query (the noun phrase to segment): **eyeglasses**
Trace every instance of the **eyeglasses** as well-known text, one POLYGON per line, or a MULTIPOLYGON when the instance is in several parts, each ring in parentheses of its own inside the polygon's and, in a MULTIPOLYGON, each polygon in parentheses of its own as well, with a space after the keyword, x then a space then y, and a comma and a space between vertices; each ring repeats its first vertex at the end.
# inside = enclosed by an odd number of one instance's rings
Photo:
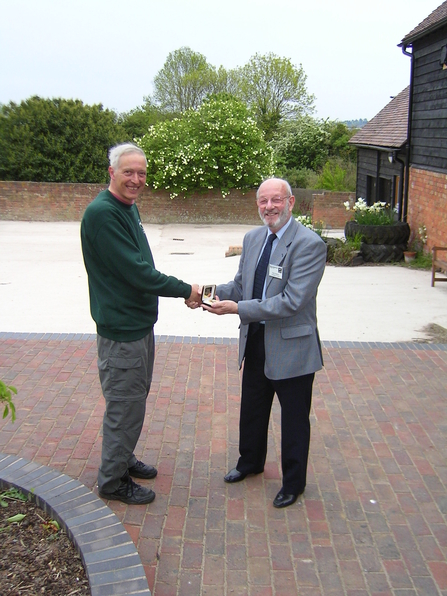
POLYGON ((269 200, 274 206, 278 206, 282 204, 286 199, 291 198, 288 196, 284 197, 274 197, 269 199, 263 198, 258 199, 257 202, 260 207, 264 207, 268 204, 269 200))

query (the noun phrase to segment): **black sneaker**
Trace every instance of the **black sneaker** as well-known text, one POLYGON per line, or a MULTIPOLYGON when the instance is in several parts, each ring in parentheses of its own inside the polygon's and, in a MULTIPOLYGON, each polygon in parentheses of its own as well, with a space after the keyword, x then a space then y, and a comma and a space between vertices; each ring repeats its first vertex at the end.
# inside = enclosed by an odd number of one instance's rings
POLYGON ((99 491, 99 496, 105 499, 112 500, 118 500, 128 504, 132 504, 136 505, 141 504, 150 504, 155 498, 155 492, 135 483, 129 476, 122 478, 121 484, 118 489, 111 493, 106 493, 99 491))
POLYGON ((142 462, 137 460, 136 464, 128 469, 128 473, 132 476, 136 478, 147 479, 151 479, 157 476, 157 470, 155 467, 145 464, 142 462))

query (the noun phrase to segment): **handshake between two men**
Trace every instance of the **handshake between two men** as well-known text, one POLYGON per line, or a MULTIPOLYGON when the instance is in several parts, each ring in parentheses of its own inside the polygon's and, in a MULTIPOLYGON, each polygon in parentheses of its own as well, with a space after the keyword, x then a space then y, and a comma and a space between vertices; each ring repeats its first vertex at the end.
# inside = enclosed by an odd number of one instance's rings
POLYGON ((235 466, 223 477, 226 483, 242 482, 247 476, 263 473, 267 454, 269 421, 273 398, 276 394, 281 405, 282 485, 273 502, 274 507, 286 507, 293 504, 305 490, 310 434, 310 410, 314 375, 323 365, 316 316, 317 289, 324 271, 327 254, 326 244, 319 236, 295 220, 292 213, 295 201, 289 182, 272 177, 261 184, 256 195, 258 213, 264 225, 255 227, 245 235, 238 271, 232 281, 214 286, 192 285, 157 271, 136 203, 146 184, 147 161, 143 150, 136 145, 125 143, 112 148, 109 153, 110 184, 86 208, 81 225, 81 243, 89 284, 91 313, 97 328, 98 370, 105 402, 101 462, 98 474, 98 492, 101 498, 137 505, 146 505, 156 499, 154 491, 135 482, 133 478, 151 480, 157 476, 157 468, 138 460, 134 452, 143 426, 154 365, 155 348, 154 325, 158 316, 158 297, 183 298, 190 309, 200 308, 216 315, 237 314, 240 319, 238 368, 243 366, 240 420, 239 458, 235 466))
POLYGON ((185 304, 191 309, 197 309, 198 307, 202 307, 202 309, 217 315, 230 314, 238 314, 238 307, 237 303, 231 300, 220 300, 216 293, 216 285, 209 285, 201 286, 194 284, 189 298, 185 300, 185 304))

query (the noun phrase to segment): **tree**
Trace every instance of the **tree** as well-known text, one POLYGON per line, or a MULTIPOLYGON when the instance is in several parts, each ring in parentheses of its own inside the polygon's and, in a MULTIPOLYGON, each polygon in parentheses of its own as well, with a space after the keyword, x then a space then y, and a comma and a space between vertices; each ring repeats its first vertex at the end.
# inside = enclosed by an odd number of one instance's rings
POLYGON ((333 190, 350 190, 355 189, 355 170, 356 152, 348 143, 353 133, 346 125, 338 121, 318 120, 308 115, 295 119, 281 122, 271 144, 275 152, 278 163, 278 173, 299 187, 328 189, 333 190))
POLYGON ((226 93, 208 98, 197 110, 190 109, 174 120, 160 123, 152 127, 139 143, 145 152, 148 160, 148 184, 155 188, 167 189, 172 197, 198 189, 222 189, 224 192, 232 188, 244 189, 257 185, 266 177, 273 174, 273 163, 272 152, 268 147, 261 132, 244 104, 226 93))
POLYGON ((119 121, 126 134, 126 139, 130 141, 141 137, 148 132, 148 129, 155 124, 174 117, 172 113, 168 113, 162 110, 159 106, 155 105, 151 97, 145 97, 145 103, 141 106, 137 107, 130 111, 119 116, 119 121))
POLYGON ((227 70, 222 66, 220 66, 215 73, 215 75, 212 86, 213 88, 212 94, 217 95, 220 93, 226 93, 233 96, 237 97, 238 93, 239 78, 238 74, 237 69, 231 70, 227 70))
POLYGON ((12 102, 0 108, 0 180, 105 183, 108 178, 107 170, 108 164, 107 152, 110 147, 124 139, 124 132, 117 123, 117 115, 112 111, 104 110, 102 105, 87 106, 81 100, 45 99, 35 96, 18 104, 12 102))
POLYGON ((272 53, 265 55, 255 54, 248 63, 237 71, 238 81, 237 96, 253 109, 258 124, 266 134, 266 138, 270 139, 281 121, 286 118, 293 118, 313 112, 314 96, 308 94, 306 87, 306 76, 301 65, 297 67, 293 65, 289 59, 279 57, 272 53))
POLYGON ((157 74, 154 79, 154 98, 164 110, 179 113, 189 109, 197 109, 208 94, 217 91, 216 86, 219 82, 219 78, 215 68, 208 64, 206 57, 185 46, 169 54, 162 69, 157 74))
POLYGON ((326 129, 329 133, 329 150, 328 152, 330 157, 338 157, 347 162, 349 161, 355 163, 357 151, 355 146, 349 145, 348 141, 357 131, 356 129, 347 127, 346 123, 336 121, 326 121, 326 129))

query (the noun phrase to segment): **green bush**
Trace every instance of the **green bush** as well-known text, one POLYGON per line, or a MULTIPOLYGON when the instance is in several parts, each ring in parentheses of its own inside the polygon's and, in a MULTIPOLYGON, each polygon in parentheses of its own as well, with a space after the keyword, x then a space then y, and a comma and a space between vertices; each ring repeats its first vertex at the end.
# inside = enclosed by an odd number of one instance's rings
POLYGON ((313 185, 318 177, 314 171, 308 168, 293 168, 289 169, 284 167, 279 167, 276 172, 277 176, 286 180, 287 180, 292 188, 300 188, 304 189, 309 188, 317 188, 313 185))
POLYGON ((356 185, 355 165, 350 162, 342 162, 340 159, 334 158, 326 162, 318 179, 318 188, 334 191, 338 191, 342 192, 349 191, 355 191, 356 185))
POLYGON ((101 105, 85 106, 81 100, 45 99, 35 96, 18 104, 11 102, 7 105, 0 106, 0 180, 29 181, 41 182, 104 183, 108 181, 108 164, 107 153, 109 148, 127 137, 125 132, 117 122, 117 115, 113 111, 105 109, 101 105))

